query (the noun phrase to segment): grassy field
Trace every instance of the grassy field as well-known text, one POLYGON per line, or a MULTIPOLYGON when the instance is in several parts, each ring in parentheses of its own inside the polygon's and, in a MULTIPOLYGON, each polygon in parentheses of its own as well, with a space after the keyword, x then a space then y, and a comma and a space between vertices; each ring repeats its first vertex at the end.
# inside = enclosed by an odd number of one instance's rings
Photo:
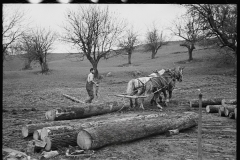
MULTIPOLYGON (((97 103, 105 101, 120 101, 121 99, 108 95, 126 92, 127 82, 134 77, 134 72, 140 71, 142 76, 148 75, 154 70, 159 70, 163 68, 172 68, 178 65, 185 66, 183 74, 183 82, 175 84, 177 89, 173 91, 173 97, 168 107, 163 108, 163 112, 170 113, 175 113, 187 111, 199 112, 194 108, 190 108, 187 104, 188 100, 198 98, 198 93, 197 89, 201 89, 204 98, 212 98, 216 97, 231 98, 236 98, 236 76, 232 75, 233 70, 233 66, 225 64, 221 65, 222 60, 219 56, 215 49, 207 49, 197 46, 193 53, 193 62, 187 62, 188 54, 186 48, 180 47, 178 42, 171 42, 167 46, 163 46, 158 52, 155 59, 151 59, 151 54, 143 52, 141 46, 134 52, 132 58, 132 65, 126 65, 127 61, 127 56, 121 56, 106 60, 101 60, 98 66, 99 72, 104 78, 100 81, 99 98, 95 99, 93 103, 97 103), (105 76, 111 71, 111 76, 107 77, 105 76)), ((88 96, 85 87, 87 75, 91 66, 88 60, 81 61, 77 61, 67 58, 67 54, 51 54, 49 62, 50 73, 46 75, 39 74, 40 68, 36 66, 31 70, 20 70, 23 66, 23 61, 17 58, 10 61, 4 62, 3 75, 3 147, 8 147, 22 151, 26 148, 28 141, 22 138, 21 133, 21 125, 28 123, 36 123, 45 121, 44 113, 51 109, 59 107, 66 107, 78 104, 67 99, 62 96, 63 93, 73 96, 81 100, 85 100, 88 96), (23 110, 34 108, 33 111, 23 110)), ((165 160, 170 159, 197 159, 197 127, 170 138, 160 135, 139 140, 129 143, 108 146, 98 150, 88 159, 161 159, 165 160)), ((236 158, 236 121, 231 119, 216 116, 218 114, 207 114, 203 108, 203 127, 205 130, 203 133, 203 159, 223 160, 236 158)), ((148 97, 145 101, 145 111, 138 108, 132 109, 126 109, 119 112, 89 118, 93 120, 102 119, 113 116, 118 116, 135 113, 142 114, 159 112, 156 106, 150 106, 148 97)), ((53 159, 64 159, 64 156, 59 156, 53 159)), ((32 156, 37 158, 40 154, 33 154, 32 156)))

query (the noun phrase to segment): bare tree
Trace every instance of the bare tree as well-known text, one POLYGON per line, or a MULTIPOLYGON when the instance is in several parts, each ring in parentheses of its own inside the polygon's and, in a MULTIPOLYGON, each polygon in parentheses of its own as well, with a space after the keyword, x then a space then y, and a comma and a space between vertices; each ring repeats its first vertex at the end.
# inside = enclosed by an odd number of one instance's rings
POLYGON ((193 60, 192 53, 195 48, 195 44, 205 38, 206 33, 204 33, 201 27, 197 21, 196 17, 192 16, 190 16, 187 14, 176 19, 173 23, 173 25, 174 27, 170 29, 173 33, 175 35, 180 37, 185 40, 184 41, 180 46, 183 46, 187 48, 188 49, 189 57, 189 61, 193 60))
POLYGON ((21 43, 21 49, 26 53, 21 56, 24 58, 25 58, 27 63, 25 64, 30 65, 30 64, 32 61, 36 61, 40 63, 42 73, 45 73, 49 71, 49 69, 47 61, 47 56, 49 55, 49 51, 52 49, 54 41, 56 40, 56 35, 53 31, 44 29, 45 28, 37 28, 36 30, 32 30, 32 32, 24 35, 22 40, 21 43))
POLYGON ((124 38, 123 37, 121 41, 120 39, 119 47, 121 48, 127 53, 128 57, 128 64, 131 64, 131 60, 132 54, 134 50, 135 49, 137 44, 139 44, 139 40, 138 42, 137 37, 138 36, 136 32, 135 33, 132 29, 128 29, 130 30, 127 30, 125 35, 124 38))
POLYGON ((98 71, 97 67, 100 59, 108 57, 108 55, 112 53, 113 47, 117 47, 117 43, 119 38, 125 27, 124 23, 114 16, 109 12, 108 7, 104 8, 100 8, 99 6, 94 5, 90 5, 87 7, 80 7, 78 11, 68 11, 66 20, 68 24, 63 27, 66 32, 65 36, 62 38, 66 41, 72 43, 78 50, 82 58, 86 56, 96 71, 94 76, 98 77, 98 71))
POLYGON ((185 6, 189 7, 188 8, 188 13, 194 16, 198 16, 198 23, 203 26, 201 27, 205 30, 207 30, 212 33, 211 35, 213 38, 213 36, 217 37, 221 44, 221 47, 227 47, 231 49, 232 50, 232 54, 234 54, 237 63, 237 5, 235 4, 190 4, 185 6))
POLYGON ((15 42, 20 38, 23 33, 23 28, 21 25, 24 19, 25 13, 18 10, 13 10, 7 5, 3 5, 2 25, 2 46, 3 62, 5 61, 7 56, 10 51, 10 49, 13 49, 14 47, 14 42, 15 42))
POLYGON ((159 31, 154 25, 153 28, 147 32, 146 39, 145 52, 151 51, 152 53, 152 54, 151 58, 154 59, 155 57, 155 56, 160 48, 161 47, 164 45, 168 44, 167 43, 164 39, 163 35, 163 31, 159 31))

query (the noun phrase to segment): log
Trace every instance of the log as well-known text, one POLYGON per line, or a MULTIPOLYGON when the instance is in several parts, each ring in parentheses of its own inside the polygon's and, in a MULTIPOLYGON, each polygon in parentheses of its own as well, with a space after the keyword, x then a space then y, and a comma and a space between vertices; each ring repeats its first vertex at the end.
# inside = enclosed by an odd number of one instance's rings
POLYGON ((222 105, 228 104, 232 105, 236 105, 237 104, 237 100, 235 99, 222 99, 222 103, 221 101, 222 105))
POLYGON ((60 108, 47 111, 45 115, 47 120, 57 121, 60 120, 67 120, 84 118, 92 116, 94 116, 109 113, 117 111, 121 109, 124 104, 125 103, 119 102, 121 103, 115 101, 111 102, 107 102, 100 104, 91 104, 84 106, 75 107, 60 108))
POLYGON ((30 158, 26 153, 19 151, 9 148, 3 148, 2 151, 7 153, 9 155, 15 156, 16 155, 17 156, 18 154, 18 157, 22 156, 20 157, 30 158))
POLYGON ((206 108, 206 112, 209 113, 218 113, 219 107, 223 105, 207 105, 206 108))
POLYGON ((69 145, 73 146, 77 146, 77 136, 79 132, 80 131, 76 131, 72 132, 69 132, 61 134, 49 136, 48 137, 44 137, 44 142, 46 142, 45 150, 48 151, 64 147, 68 147, 69 145))
POLYGON ((234 112, 234 110, 236 107, 236 105, 229 105, 225 104, 224 107, 224 112, 225 116, 229 116, 230 111, 231 112, 234 112))
POLYGON ((197 125, 198 114, 193 112, 185 112, 182 114, 175 114, 174 116, 170 116, 158 117, 149 119, 130 121, 131 122, 125 121, 121 121, 117 123, 110 123, 97 127, 88 128, 80 131, 77 136, 77 142, 78 146, 82 149, 95 149, 100 148, 107 145, 120 143, 124 142, 131 141, 152 135, 160 134, 172 129, 178 128, 180 131, 197 125))
POLYGON ((168 116, 165 114, 151 114, 149 115, 138 115, 133 117, 129 117, 119 118, 102 120, 94 122, 76 123, 69 124, 67 127, 66 125, 60 126, 56 126, 46 127, 42 128, 41 133, 41 139, 44 140, 44 137, 51 136, 53 135, 65 133, 88 128, 93 127, 100 126, 106 123, 116 123, 120 121, 127 121, 143 119, 149 119, 154 118, 159 116, 163 117, 164 116, 168 116))
POLYGON ((113 96, 119 97, 130 98, 134 99, 139 98, 146 98, 148 96, 136 96, 122 95, 115 95, 113 96))
POLYGON ((228 116, 230 119, 235 119, 235 113, 234 112, 230 112, 228 116))
POLYGON ((237 121, 237 108, 235 108, 234 111, 235 118, 237 121))
POLYGON ((75 102, 81 103, 85 104, 86 103, 74 97, 70 96, 66 94, 63 94, 63 96, 75 102))
MULTIPOLYGON (((208 105, 221 105, 222 101, 222 98, 215 98, 211 99, 202 99, 202 107, 206 107, 208 105)), ((193 99, 188 103, 190 103, 190 107, 196 108, 199 107, 199 99, 193 99)))
POLYGON ((225 117, 224 108, 224 106, 220 106, 219 109, 218 113, 220 115, 218 116, 225 117))
POLYGON ((41 139, 40 135, 41 137, 41 130, 43 129, 37 129, 39 130, 35 130, 33 134, 33 139, 36 140, 40 140, 41 139))
POLYGON ((170 136, 179 134, 179 130, 177 129, 173 130, 169 130, 166 132, 166 136, 169 137, 170 136))
POLYGON ((64 121, 57 121, 42 123, 30 124, 26 124, 22 126, 22 136, 25 138, 33 135, 34 131, 39 130, 37 129, 42 129, 44 127, 54 126, 61 125, 65 125, 65 124, 67 125, 71 123, 79 122, 79 120, 68 120, 64 121))

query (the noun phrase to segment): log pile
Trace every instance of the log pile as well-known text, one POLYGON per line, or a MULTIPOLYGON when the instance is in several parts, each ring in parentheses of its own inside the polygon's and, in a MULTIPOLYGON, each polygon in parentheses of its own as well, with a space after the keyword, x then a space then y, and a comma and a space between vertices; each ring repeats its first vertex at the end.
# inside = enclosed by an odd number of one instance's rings
POLYGON ((34 140, 30 140, 31 144, 28 150, 36 151, 36 149, 41 150, 49 151, 59 149, 63 147, 74 146, 80 146, 81 148, 86 150, 99 148, 111 144, 125 142, 149 136, 168 132, 170 130, 176 129, 179 131, 196 126, 197 122, 198 114, 191 112, 185 112, 182 114, 177 114, 171 115, 160 113, 156 114, 144 115, 138 115, 133 117, 115 118, 114 120, 110 119, 106 119, 104 120, 91 122, 81 123, 80 120, 76 121, 69 120, 63 121, 56 121, 36 124, 32 124, 24 125, 22 131, 23 137, 34 136, 34 140))
POLYGON ((229 117, 231 119, 237 119, 237 100, 235 99, 222 99, 221 101, 221 105, 212 105, 208 104, 206 107, 206 112, 209 113, 218 113, 219 116, 224 117, 229 117))

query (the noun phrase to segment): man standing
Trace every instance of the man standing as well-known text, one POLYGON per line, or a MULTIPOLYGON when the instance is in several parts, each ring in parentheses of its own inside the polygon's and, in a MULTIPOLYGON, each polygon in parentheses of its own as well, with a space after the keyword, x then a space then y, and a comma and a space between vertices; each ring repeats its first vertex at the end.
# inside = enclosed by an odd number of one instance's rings
POLYGON ((95 86, 98 87, 97 81, 96 83, 94 80, 94 75, 95 71, 92 67, 90 70, 90 73, 89 73, 87 78, 86 89, 88 93, 89 97, 90 98, 86 100, 85 103, 91 103, 94 98, 93 88, 93 84, 97 85, 95 86))

